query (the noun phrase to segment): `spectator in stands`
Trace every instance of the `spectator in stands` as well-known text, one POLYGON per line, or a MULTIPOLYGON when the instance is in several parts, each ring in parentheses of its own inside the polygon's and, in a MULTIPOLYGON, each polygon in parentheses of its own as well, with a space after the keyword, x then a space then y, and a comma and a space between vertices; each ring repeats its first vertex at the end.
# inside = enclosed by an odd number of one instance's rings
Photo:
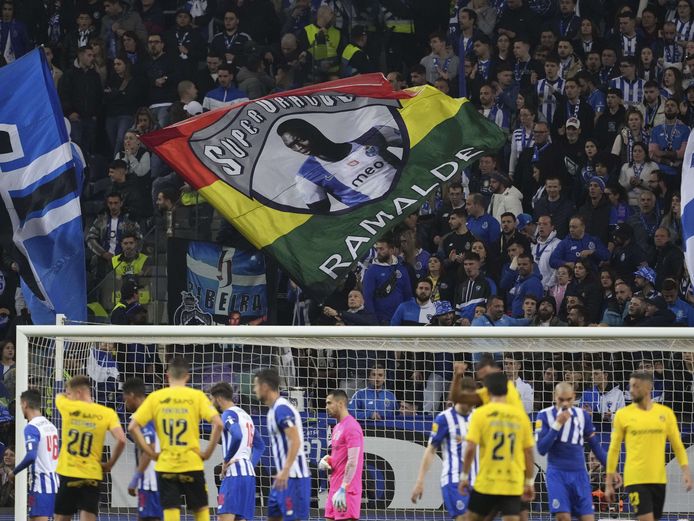
POLYGON ((87 246, 95 257, 92 263, 97 270, 99 277, 103 277, 111 268, 111 260, 113 256, 121 253, 121 240, 125 232, 132 232, 139 234, 139 225, 128 217, 123 210, 123 202, 122 195, 116 191, 106 196, 106 204, 107 210, 96 217, 89 229, 86 239, 87 246))
POLYGON ((94 51, 91 46, 84 46, 78 50, 77 62, 64 73, 59 85, 59 92, 64 115, 68 118, 71 124, 71 140, 78 144, 86 155, 92 153, 97 132, 97 117, 100 112, 103 93, 101 81, 97 72, 93 69, 94 59, 94 51))
POLYGON ((392 420, 399 408, 397 399, 393 393, 385 388, 386 371, 383 365, 379 364, 374 364, 370 370, 368 380, 368 386, 355 392, 349 403, 349 407, 350 413, 359 421, 372 420, 378 421, 385 420, 392 420))
POLYGON ((627 222, 633 228, 635 242, 643 249, 648 259, 652 259, 655 253, 653 238, 655 231, 660 223, 660 216, 656 207, 656 196, 649 190, 643 190, 639 196, 639 212, 631 216, 627 222))
POLYGON ((126 31, 133 31, 143 43, 147 38, 147 31, 138 13, 129 9, 129 4, 121 0, 104 0, 103 6, 106 14, 101 21, 101 38, 106 44, 107 55, 109 59, 113 59, 116 55, 118 42, 118 38, 126 31))
MULTIPOLYGON (((0 507, 8 508, 14 506, 15 496, 15 487, 13 471, 15 467, 15 456, 14 447, 10 446, 5 449, 2 455, 3 459, 2 467, 0 465, 0 507)), ((3 4, 7 4, 10 2, 6 2, 3 4)))
POLYGON ((635 294, 630 299, 628 307, 628 313, 623 322, 623 326, 630 327, 640 326, 645 319, 646 306, 645 297, 635 294))
POLYGON ((550 266, 550 261, 551 255, 560 242, 555 231, 552 219, 549 215, 541 215, 537 220, 537 242, 531 248, 532 255, 540 273, 542 285, 546 292, 556 283, 556 270, 550 266))
POLYGON ((663 281, 661 291, 663 297, 668 305, 668 309, 675 314, 675 325, 679 326, 690 327, 694 326, 694 309, 690 304, 679 298, 678 289, 678 285, 676 279, 669 278, 663 281))
POLYGON ((573 327, 587 327, 589 324, 589 320, 588 311, 585 306, 581 305, 575 305, 571 306, 567 306, 568 310, 567 315, 567 325, 573 327))
POLYGON ((555 299, 550 296, 545 296, 538 301, 537 308, 537 312, 530 325, 537 327, 547 327, 566 326, 567 324, 559 319, 556 315, 557 311, 557 305, 555 299))
POLYGON ((491 216, 499 221, 504 213, 512 213, 515 217, 523 212, 523 206, 522 201, 524 196, 512 183, 508 177, 500 173, 496 173, 491 176, 490 186, 492 193, 488 211, 491 216))
POLYGON ((619 182, 627 191, 629 204, 634 209, 638 209, 639 197, 643 190, 648 189, 648 181, 652 172, 657 170, 658 166, 649 158, 647 145, 641 142, 637 142, 632 145, 631 149, 632 161, 624 163, 621 168, 619 182))
MULTIPOLYGON (((6 340, 4 341, 0 341, 0 362, 2 365, 2 383, 7 387, 10 380, 14 378, 15 364, 15 359, 16 351, 14 342, 10 340, 6 340)), ((14 399, 14 384, 11 387, 11 398, 14 399)), ((9 387, 7 391, 10 391, 9 387)))
POLYGON ((488 298, 486 304, 486 312, 481 316, 474 319, 471 324, 473 326, 483 326, 487 327, 492 326, 528 326, 529 320, 522 318, 513 318, 505 314, 505 307, 503 298, 493 295, 488 298))
POLYGON ((203 69, 196 71, 194 77, 194 82, 197 88, 198 93, 197 97, 197 101, 201 103, 203 102, 205 94, 214 89, 217 85, 218 69, 222 62, 221 58, 213 50, 207 53, 205 64, 206 65, 203 69))
POLYGON ((497 249, 500 255, 499 262, 506 263, 511 261, 508 255, 508 247, 515 242, 519 243, 522 247, 524 252, 530 251, 530 243, 527 237, 517 230, 517 222, 516 215, 510 212, 507 212, 502 215, 500 220, 501 224, 501 234, 497 249))
POLYGON ((681 170, 682 162, 690 130, 678 119, 679 113, 679 100, 672 98, 665 100, 664 110, 665 122, 653 128, 651 134, 651 140, 649 146, 649 156, 658 163, 659 168, 667 177, 667 184, 672 186, 676 183, 677 175, 681 170))
POLYGON ((646 299, 645 304, 645 320, 638 325, 642 327, 669 327, 675 325, 676 317, 673 311, 668 308, 668 304, 660 294, 656 294, 646 299))
POLYGON ((632 288, 622 280, 615 283, 614 297, 607 301, 607 305, 602 317, 601 322, 610 326, 622 326, 628 313, 629 305, 632 295, 632 288))
POLYGON ((467 222, 467 226, 471 233, 477 238, 481 240, 488 246, 494 245, 499 239, 501 231, 499 221, 486 212, 487 203, 485 197, 478 193, 472 193, 467 197, 466 204, 466 210, 468 215, 467 222))
POLYGON ((656 276, 657 276, 654 270, 647 266, 643 266, 634 272, 634 286, 638 291, 636 294, 643 297, 644 299, 649 298, 658 294, 655 288, 656 276))
POLYGON ((595 136, 601 150, 611 149, 625 124, 626 116, 626 110, 622 102, 623 100, 622 90, 610 87, 607 91, 606 103, 607 109, 598 119, 595 130, 595 136))
POLYGON ((563 188, 561 179, 555 175, 548 175, 545 181, 543 194, 540 198, 536 200, 533 211, 535 218, 539 220, 541 216, 545 215, 550 217, 556 231, 556 235, 560 240, 564 238, 568 232, 568 227, 569 221, 575 210, 574 204, 568 196, 563 193, 563 188))
MULTIPOLYGON (((135 179, 140 187, 148 188, 150 183, 151 170, 150 161, 150 153, 145 147, 141 145, 139 131, 130 129, 126 131, 123 137, 123 150, 118 152, 115 157, 116 160, 121 160, 125 162, 127 166, 127 175, 135 179)), ((143 205, 143 211, 145 210, 143 205)))
POLYGON ((435 308, 434 304, 431 300, 431 296, 433 287, 432 281, 428 279, 423 279, 418 282, 415 292, 415 296, 411 299, 400 304, 395 311, 391 320, 390 325, 424 325, 428 324, 435 312, 435 308))
POLYGON ((592 413, 594 423, 599 424, 610 424, 616 412, 620 409, 625 406, 625 397, 624 393, 616 383, 614 375, 609 373, 602 368, 594 368, 591 372, 591 379, 592 387, 584 391, 580 398, 580 404, 582 408, 588 412, 592 413))
POLYGON ((444 35, 439 33, 434 33, 429 38, 429 45, 431 49, 431 53, 420 60, 420 64, 424 66, 426 70, 425 76, 428 83, 432 84, 440 77, 452 83, 457 78, 459 67, 459 58, 446 49, 446 39, 444 35))
POLYGON ((25 54, 30 51, 31 43, 30 38, 25 24, 15 18, 15 4, 9 0, 2 1, 0 17, 0 48, 6 63, 11 63, 25 54))
MULTIPOLYGON (((532 256, 526 253, 521 253, 515 258, 517 267, 515 281, 512 285, 508 293, 507 302, 507 309, 509 309, 513 317, 520 318, 524 317, 523 308, 523 303, 526 296, 531 295, 538 299, 543 296, 543 289, 539 273, 533 260, 532 256)), ((509 272, 512 278, 513 273, 509 272)), ((502 286, 504 285, 504 281, 502 281, 502 286)))
POLYGON ((436 302, 442 300, 452 302, 455 294, 456 284, 456 280, 455 273, 447 271, 444 268, 441 259, 434 255, 429 258, 427 265, 428 270, 424 278, 429 278, 432 282, 433 286, 432 293, 432 301, 436 302))
POLYGON ((246 44, 251 41, 251 37, 247 33, 239 31, 239 24, 240 20, 237 11, 233 10, 227 10, 223 16, 224 31, 215 34, 210 44, 210 51, 216 55, 222 57, 227 64, 234 64, 238 66, 239 62, 243 62, 246 44))
POLYGON ((109 164, 108 170, 108 174, 111 181, 110 194, 117 193, 121 196, 123 208, 127 211, 129 217, 134 220, 138 221, 151 215, 152 209, 150 197, 147 190, 143 190, 141 184, 134 174, 128 174, 128 163, 121 159, 116 159, 109 164))
POLYGON ((441 238, 450 232, 450 227, 449 218, 453 210, 461 209, 464 210, 466 204, 463 186, 460 182, 454 182, 449 185, 447 192, 448 201, 444 203, 441 209, 436 213, 435 220, 435 228, 433 242, 436 247, 440 247, 441 238))
POLYGON ((465 253, 471 250, 471 247, 476 238, 470 231, 467 226, 467 215, 464 209, 461 208, 452 210, 448 218, 449 226, 451 231, 440 239, 437 256, 443 260, 444 267, 447 269, 455 269, 462 264, 465 253))
POLYGON ((510 381, 514 384, 520 395, 524 408, 528 414, 534 411, 534 390, 532 386, 521 378, 522 364, 524 355, 520 353, 508 354, 504 357, 504 372, 510 381))
POLYGON ((682 232, 681 209, 681 196, 677 193, 672 195, 672 199, 669 208, 661 220, 660 226, 669 229, 671 240, 677 247, 682 247, 682 232))
POLYGON ((366 311, 364 304, 364 298, 361 291, 355 288, 349 292, 347 299, 347 308, 344 312, 339 312, 333 308, 326 306, 322 309, 325 315, 335 319, 338 325, 379 325, 375 315, 366 311))
POLYGON ((159 34, 152 34, 147 38, 149 57, 145 71, 147 83, 149 107, 157 122, 159 127, 166 127, 169 123, 169 108, 176 98, 177 92, 177 86, 180 80, 180 73, 173 58, 169 53, 164 51, 164 44, 163 37, 159 34))
POLYGON ((604 179, 598 176, 594 176, 590 178, 588 185, 588 197, 585 203, 578 210, 578 215, 582 216, 586 224, 586 231, 592 236, 596 237, 605 244, 609 243, 610 235, 610 220, 611 206, 607 198, 604 194, 606 187, 604 179))
POLYGON ((379 323, 383 325, 389 324, 396 309, 403 302, 412 298, 412 285, 407 271, 393 254, 394 246, 390 240, 382 239, 375 243, 376 257, 365 273, 363 283, 363 293, 367 312, 375 314, 379 323))
POLYGON ((92 14, 88 9, 80 8, 76 14, 76 26, 66 34, 62 42, 63 58, 61 63, 63 68, 71 65, 77 57, 78 49, 87 45, 90 38, 95 37, 97 32, 92 14))
POLYGON ((165 46, 167 50, 171 55, 176 57, 175 62, 182 72, 181 76, 185 78, 190 78, 198 69, 197 64, 205 55, 205 44, 202 40, 199 30, 192 26, 193 19, 190 13, 186 9, 180 8, 176 11, 175 20, 175 25, 168 32, 165 37, 165 46))
POLYGON ((247 95, 242 91, 234 86, 234 71, 233 67, 227 64, 223 64, 218 67, 217 74, 217 81, 219 86, 208 92, 205 96, 203 103, 203 108, 207 110, 212 110, 223 106, 227 106, 238 102, 248 101, 247 95))
POLYGON ((608 260, 609 256, 609 251, 605 245, 597 238, 591 236, 586 233, 586 227, 584 219, 579 215, 572 217, 569 223, 569 235, 561 241, 550 257, 550 266, 556 269, 565 264, 573 266, 577 259, 588 259, 595 267, 600 262, 608 260))
POLYGON ((474 310, 477 305, 486 301, 488 297, 496 293, 496 288, 494 284, 489 281, 481 271, 481 265, 479 255, 471 251, 465 254, 463 262, 463 269, 458 278, 460 282, 457 285, 455 291, 455 304, 460 316, 471 321, 474 316, 474 310))
POLYGON ((134 278, 126 278, 121 285, 120 294, 120 298, 111 312, 110 317, 110 323, 116 325, 127 325, 131 324, 131 317, 128 312, 132 312, 136 306, 141 307, 139 303, 139 287, 134 278))
POLYGON ((654 285, 656 290, 660 289, 664 280, 667 278, 681 279, 683 274, 684 259, 684 255, 681 249, 672 244, 670 232, 669 228, 659 227, 653 235, 655 248, 654 255, 649 261, 649 265, 653 266, 656 276, 655 284, 654 285))
POLYGON ((126 57, 118 56, 113 61, 113 73, 107 82, 104 92, 104 103, 106 110, 106 118, 105 125, 109 142, 114 152, 119 152, 123 146, 123 138, 127 130, 133 126, 133 115, 141 103, 143 92, 138 78, 134 78, 132 74, 132 65, 126 57))

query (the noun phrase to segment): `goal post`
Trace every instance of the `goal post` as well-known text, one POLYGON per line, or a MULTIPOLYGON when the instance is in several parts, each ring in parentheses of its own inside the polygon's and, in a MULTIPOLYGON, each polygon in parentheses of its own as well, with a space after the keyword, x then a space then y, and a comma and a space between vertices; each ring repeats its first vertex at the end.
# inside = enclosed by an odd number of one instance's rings
MULTIPOLYGON (((556 382, 546 377, 549 370, 575 383, 581 404, 597 419, 605 445, 609 440, 609 420, 616 407, 629 403, 628 373, 639 368, 655 371, 660 383, 657 399, 675 407, 689 453, 694 452, 693 424, 694 330, 683 328, 642 328, 396 327, 272 326, 160 326, 56 325, 17 327, 16 378, 16 461, 24 457, 23 429, 25 425, 18 396, 31 386, 40 386, 48 416, 59 425, 52 398, 68 377, 85 372, 94 382, 95 401, 116 408, 125 423, 119 387, 127 376, 145 376, 149 391, 162 386, 165 358, 180 353, 192 361, 191 385, 206 390, 216 381, 229 381, 263 433, 265 410, 252 395, 252 375, 259 367, 276 366, 283 379, 283 392, 299 407, 305 422, 306 449, 313 472, 313 520, 325 500, 326 476, 317 470, 317 460, 327 452, 332 424, 324 412, 324 398, 332 388, 344 387, 350 396, 369 384, 370 369, 378 364, 384 369, 385 385, 398 406, 391 409, 383 420, 372 420, 368 411, 357 411, 366 435, 366 458, 363 507, 373 519, 446 519, 440 492, 441 459, 437 457, 427 477, 425 496, 417 506, 408 500, 435 413, 445 408, 453 361, 465 362, 469 376, 481 353, 493 353, 517 379, 531 419, 551 401, 551 390, 556 382), (618 390, 599 398, 589 392, 602 376, 608 391, 614 386, 618 390), (624 403, 608 403, 608 395, 624 403)), ((101 519, 123 519, 137 511, 125 489, 134 469, 134 449, 131 441, 104 488, 101 519)), ((667 512, 687 515, 694 513, 694 495, 687 495, 680 484, 677 464, 669 454, 667 512)), ((538 498, 531 506, 531 515, 546 515, 549 509, 544 482, 544 458, 537 461, 538 498)), ((19 520, 27 517, 27 472, 15 476, 15 515, 19 520)), ((259 470, 258 516, 273 472, 266 451, 259 470)), ((212 507, 216 505, 215 466, 222 460, 220 449, 205 467, 212 507)), ((630 511, 626 499, 622 511, 630 511)))

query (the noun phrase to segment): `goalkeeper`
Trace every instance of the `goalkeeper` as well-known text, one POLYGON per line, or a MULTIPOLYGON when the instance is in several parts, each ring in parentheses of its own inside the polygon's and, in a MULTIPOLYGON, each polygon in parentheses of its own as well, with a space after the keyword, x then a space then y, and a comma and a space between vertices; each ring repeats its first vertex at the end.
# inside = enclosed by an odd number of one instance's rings
POLYGON ((362 494, 362 477, 364 458, 364 436, 360 425, 353 416, 349 415, 347 394, 342 390, 334 390, 326 398, 326 410, 329 416, 337 420, 337 425, 332 429, 331 446, 331 455, 323 457, 319 465, 320 470, 331 471, 329 490, 325 511, 325 518, 336 520, 359 520, 362 494))

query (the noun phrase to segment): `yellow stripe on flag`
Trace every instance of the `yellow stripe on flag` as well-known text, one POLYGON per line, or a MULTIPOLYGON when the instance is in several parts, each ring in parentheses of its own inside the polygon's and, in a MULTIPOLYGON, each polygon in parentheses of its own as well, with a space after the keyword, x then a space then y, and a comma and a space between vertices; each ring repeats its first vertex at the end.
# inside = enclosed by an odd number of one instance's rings
POLYGON ((271 244, 280 237, 287 234, 310 219, 312 215, 286 212, 279 211, 266 206, 256 200, 252 200, 242 195, 226 183, 220 180, 198 190, 203 197, 237 228, 247 236, 256 238, 250 242, 259 249, 271 244))
POLYGON ((400 111, 408 130, 410 147, 414 147, 418 143, 437 126, 446 120, 455 116, 459 111, 463 104, 469 101, 465 98, 452 98, 429 85, 406 90, 419 93, 412 98, 401 100, 402 107, 400 111))

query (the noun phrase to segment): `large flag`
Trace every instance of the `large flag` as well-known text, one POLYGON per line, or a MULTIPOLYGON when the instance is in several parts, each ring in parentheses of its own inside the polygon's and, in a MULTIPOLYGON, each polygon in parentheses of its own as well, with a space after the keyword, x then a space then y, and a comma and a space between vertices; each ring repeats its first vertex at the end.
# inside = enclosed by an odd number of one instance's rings
POLYGON ((459 177, 463 169, 485 152, 499 149, 505 142, 504 132, 481 116, 467 99, 453 99, 429 86, 396 93, 381 74, 371 74, 313 86, 215 110, 143 137, 143 141, 191 184, 254 245, 272 255, 304 290, 317 297, 328 295, 343 275, 366 253, 378 237, 416 210, 439 184, 459 177))
POLYGON ((18 256, 23 291, 35 324, 55 324, 55 313, 62 313, 72 320, 86 320, 86 285, 84 243, 79 195, 81 189, 83 165, 79 159, 75 160, 75 149, 69 140, 58 96, 43 51, 36 50, 0 70, 0 191, 1 199, 10 220, 0 225, 11 227, 18 256))
POLYGON ((690 278, 694 283, 694 131, 689 136, 683 162, 681 185, 681 221, 683 238, 682 238, 685 251, 685 261, 690 278))

